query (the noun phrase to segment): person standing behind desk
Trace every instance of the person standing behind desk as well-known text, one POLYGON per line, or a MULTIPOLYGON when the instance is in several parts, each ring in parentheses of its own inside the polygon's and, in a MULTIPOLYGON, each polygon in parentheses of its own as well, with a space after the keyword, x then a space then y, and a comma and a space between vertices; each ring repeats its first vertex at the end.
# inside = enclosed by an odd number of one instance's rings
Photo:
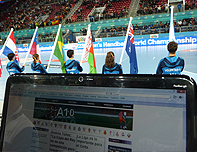
POLYGON ((180 57, 177 56, 176 53, 178 46, 178 44, 177 43, 172 41, 168 43, 167 48, 169 52, 169 56, 164 58, 160 60, 156 73, 157 74, 181 74, 182 70, 183 72, 184 66, 184 59, 180 57))
POLYGON ((71 49, 67 51, 67 55, 69 59, 65 62, 65 67, 66 73, 71 74, 80 74, 78 73, 83 71, 83 69, 80 65, 79 61, 74 60, 74 50, 71 50, 71 49))
POLYGON ((110 52, 108 52, 105 60, 105 64, 103 65, 102 74, 123 74, 122 68, 120 64, 116 63, 115 64, 114 57, 115 59, 114 54, 111 50, 110 52))
POLYGON ((35 54, 31 57, 33 57, 33 63, 31 65, 32 72, 33 71, 37 73, 47 74, 45 73, 47 73, 46 68, 47 70, 47 66, 45 67, 41 64, 39 62, 40 59, 38 54, 35 54))
POLYGON ((7 65, 6 68, 9 74, 9 75, 17 73, 19 73, 23 72, 25 68, 24 67, 23 65, 22 68, 20 67, 18 63, 14 61, 15 57, 15 54, 13 53, 9 53, 8 56, 9 61, 10 60, 7 65))

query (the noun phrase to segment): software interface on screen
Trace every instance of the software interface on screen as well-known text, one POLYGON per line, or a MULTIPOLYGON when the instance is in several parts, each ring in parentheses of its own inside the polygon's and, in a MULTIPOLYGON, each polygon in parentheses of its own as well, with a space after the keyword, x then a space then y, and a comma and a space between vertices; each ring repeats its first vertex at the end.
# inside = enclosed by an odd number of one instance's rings
POLYGON ((6 122, 6 132, 4 138, 4 150, 10 147, 25 145, 27 150, 30 146, 32 151, 63 151, 90 152, 95 151, 109 152, 120 151, 124 152, 139 151, 186 151, 186 90, 158 89, 123 88, 101 87, 67 86, 23 85, 19 85, 12 85, 9 99, 8 114, 8 118, 6 122), (16 140, 17 138, 21 139, 25 137, 25 141, 16 140), (13 128, 9 126, 18 126, 13 128))

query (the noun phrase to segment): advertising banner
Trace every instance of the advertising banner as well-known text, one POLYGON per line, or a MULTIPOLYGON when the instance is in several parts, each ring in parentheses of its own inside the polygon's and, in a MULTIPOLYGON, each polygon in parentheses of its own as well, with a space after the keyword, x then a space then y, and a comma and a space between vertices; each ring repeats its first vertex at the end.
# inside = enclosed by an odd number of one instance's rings
MULTIPOLYGON (((167 45, 169 41, 169 39, 167 38, 150 38, 146 39, 135 39, 135 43, 134 41, 136 47, 145 46, 150 46, 163 45, 167 45)), ((123 47, 124 45, 124 40, 118 40, 116 41, 101 41, 93 42, 94 49, 111 48, 119 47, 123 47)), ((195 36, 185 36, 183 37, 176 37, 176 42, 179 44, 197 44, 197 37, 195 36)), ((64 44, 64 50, 72 49, 76 50, 85 48, 84 47, 85 43, 71 43, 67 44, 64 44)), ((53 46, 53 43, 40 43, 40 51, 51 51, 53 46)), ((27 52, 28 50, 29 45, 17 45, 18 52, 27 52)))
MULTIPOLYGON (((148 39, 135 39, 135 43, 134 41, 136 47, 140 46, 144 46, 167 45, 169 43, 169 39, 167 38, 150 38, 148 39)), ((120 40, 116 41, 107 41, 93 42, 94 48, 106 48, 123 47, 124 45, 124 40, 120 40)), ((176 38, 176 42, 179 44, 197 44, 197 37, 193 36, 187 36, 183 37, 178 37, 176 38)), ((84 45, 84 43, 77 43, 77 49, 83 49, 84 45)), ((66 45, 65 48, 67 48, 66 45)))
MULTIPOLYGON (((146 46, 161 45, 165 45, 169 43, 169 38, 151 38, 149 39, 135 39, 135 45, 138 46, 146 46)), ((176 38, 176 42, 179 44, 196 44, 197 42, 197 37, 193 36, 186 36, 184 37, 178 37, 176 38)))

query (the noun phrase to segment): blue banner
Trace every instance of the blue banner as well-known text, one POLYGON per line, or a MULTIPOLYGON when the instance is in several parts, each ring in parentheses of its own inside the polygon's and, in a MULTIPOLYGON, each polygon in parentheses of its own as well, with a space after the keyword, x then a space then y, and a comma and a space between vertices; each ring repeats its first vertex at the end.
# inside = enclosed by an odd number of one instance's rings
MULTIPOLYGON (((169 40, 169 38, 152 38, 148 39, 135 39, 135 45, 138 46, 147 46, 160 45, 164 45, 168 44, 169 40)), ((187 36, 183 37, 178 37, 176 38, 176 42, 179 44, 197 44, 197 37, 193 36, 187 36)))
MULTIPOLYGON (((169 38, 150 38, 148 39, 135 39, 135 43, 134 41, 136 47, 145 46, 152 46, 163 45, 167 45, 169 41, 169 38)), ((93 42, 94 49, 104 48, 108 48, 123 47, 124 45, 124 40, 118 40, 116 41, 107 41, 93 42)), ((184 36, 182 37, 176 37, 176 42, 179 44, 197 44, 197 37, 195 36, 184 36)), ((64 44, 64 50, 72 49, 76 50, 85 48, 84 47, 85 43, 71 43, 67 44, 64 44)), ((40 43, 39 45, 40 51, 52 51, 53 43, 40 43)), ((17 46, 18 52, 27 52, 28 50, 29 44, 22 44, 18 45, 17 46)), ((2 49, 2 46, 1 47, 2 49)))

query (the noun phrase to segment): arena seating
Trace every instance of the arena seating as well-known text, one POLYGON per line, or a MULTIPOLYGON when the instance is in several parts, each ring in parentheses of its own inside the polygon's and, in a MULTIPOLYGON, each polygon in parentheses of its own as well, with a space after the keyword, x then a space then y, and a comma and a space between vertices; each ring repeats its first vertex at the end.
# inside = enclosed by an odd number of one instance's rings
POLYGON ((106 12, 110 12, 108 13, 115 12, 120 12, 123 8, 124 6, 125 8, 125 9, 129 10, 129 6, 130 6, 132 0, 120 0, 122 1, 113 2, 111 7, 107 7, 106 12))
MULTIPOLYGON (((121 19, 116 19, 100 21, 91 23, 91 29, 93 34, 99 29, 99 25, 101 29, 102 29, 106 28, 110 30, 111 26, 115 26, 115 28, 122 26, 125 28, 128 24, 129 20, 129 18, 123 18, 121 19)), ((145 24, 146 25, 151 23, 152 22, 153 24, 157 22, 161 22, 165 24, 167 22, 169 22, 170 18, 169 14, 164 14, 160 15, 155 15, 138 17, 134 17, 133 19, 133 23, 134 27, 136 24, 140 27, 141 27, 145 24), (140 20, 141 22, 138 21, 140 20)), ((75 33, 80 33, 80 30, 83 28, 87 28, 87 27, 89 23, 80 23, 76 24, 62 25, 62 32, 64 33, 66 29, 68 29, 75 33)), ((18 39, 19 41, 22 37, 27 38, 31 38, 33 34, 34 30, 35 29, 27 29, 29 30, 24 30, 14 31, 14 33, 18 39)), ((182 20, 185 18, 188 18, 197 17, 197 11, 193 11, 191 12, 186 12, 185 11, 184 16, 182 12, 180 13, 175 13, 174 16, 176 23, 179 19, 182 20)), ((56 34, 58 27, 59 26, 47 26, 49 27, 39 28, 38 30, 38 34, 40 34, 43 36, 50 33, 55 34, 56 34)), ((143 33, 142 32, 141 30, 134 30, 135 35, 139 34, 153 34, 153 33, 146 31, 143 33)), ((185 26, 187 27, 181 26, 183 27, 179 27, 179 32, 190 31, 189 27, 185 26)), ((9 32, 2 32, 1 34, 1 38, 4 39, 5 39, 9 32)), ((165 28, 162 28, 155 32, 156 33, 166 33, 165 28)), ((119 33, 117 32, 116 36, 120 36, 126 35, 124 33, 120 32, 119 33)), ((107 37, 116 35, 111 34, 113 33, 108 32, 107 35, 107 37)), ((193 30, 197 30, 197 26, 195 25, 193 30)), ((102 33, 100 36, 102 37, 102 33)))
POLYGON ((159 5, 166 4, 168 3, 168 0, 161 0, 155 5, 159 5))
MULTIPOLYGON (((88 16, 94 6, 97 7, 95 6, 102 7, 103 7, 105 3, 104 2, 103 0, 101 3, 103 5, 98 6, 98 4, 96 3, 92 4, 91 7, 92 8, 87 8, 88 5, 91 5, 89 4, 85 5, 81 5, 78 10, 71 16, 73 17, 71 17, 73 22, 79 21, 83 21, 84 19, 88 18, 88 16), (80 17, 76 17, 81 13, 78 13, 78 11, 79 9, 83 10, 81 11, 82 15, 80 19, 80 17)), ((110 7, 106 7, 106 8, 105 12, 110 13, 115 12, 119 12, 123 9, 123 5, 128 11, 131 1, 132 0, 122 0, 120 1, 114 1, 112 2, 110 7)))
POLYGON ((59 12, 59 11, 61 7, 62 6, 58 6, 55 4, 51 4, 50 6, 52 7, 53 11, 47 19, 49 19, 50 20, 55 18, 55 13, 58 12, 59 12))
MULTIPOLYGON (((128 25, 129 19, 130 18, 119 18, 121 19, 117 19, 103 20, 95 22, 91 22, 91 29, 93 34, 100 29, 104 29, 105 28, 109 29, 113 26, 116 28, 123 26, 124 28, 128 25)), ((157 14, 145 16, 138 17, 134 17, 133 20, 133 25, 137 25, 138 27, 142 28, 143 25, 148 25, 151 23, 155 24, 156 22, 160 22, 164 23, 169 22, 170 18, 170 14, 169 13, 165 13, 163 14, 157 14)), ((34 27, 33 29, 15 30, 14 33, 17 37, 17 41, 25 40, 28 42, 31 38, 33 34, 34 30, 34 27)), ((85 22, 81 23, 73 23, 65 25, 62 25, 62 32, 65 32, 65 29, 69 29, 71 31, 75 33, 80 33, 81 28, 87 28, 89 22, 83 23, 85 22)), ((112 6, 111 7, 107 7, 106 11, 107 11, 111 12, 115 10, 114 7, 117 11, 123 8, 124 5, 126 9, 129 9, 129 6, 131 2, 131 0, 127 0, 125 1, 116 1, 112 2, 112 6)), ((196 18, 197 16, 197 11, 187 11, 185 12, 175 13, 174 16, 174 20, 176 21, 185 19, 196 18)), ((56 34, 58 26, 48 26, 44 27, 39 27, 38 32, 42 36, 44 36, 49 33, 56 34)), ((52 15, 50 15, 48 19, 54 19, 55 17, 55 12, 59 12, 61 8, 61 6, 55 3, 51 4, 45 4, 51 6, 53 9, 52 15)), ((84 9, 88 6, 86 5, 82 5, 78 8, 82 8, 83 16, 82 21, 88 15, 92 8, 90 9, 84 9)), ((181 32, 185 31, 196 30, 196 27, 192 28, 186 27, 182 27, 176 32, 181 32)), ((9 32, 9 31, 5 32, 0 32, 1 39, 5 40, 9 32)), ((139 30, 134 30, 135 34, 135 35, 140 34, 151 34, 151 32, 143 32, 139 30)), ((154 30, 157 31, 154 33, 162 33, 167 32, 162 28, 158 30, 154 30)), ((75 13, 72 17, 73 21, 77 21, 77 13, 75 13)), ((31 10, 36 8, 35 7, 35 2, 31 4, 31 10)), ((4 12, 3 11, 2 16, 5 15, 4 19, 9 15, 4 12)), ((124 35, 124 33, 120 33, 115 35, 118 36, 124 35)), ((26 17, 25 21, 29 21, 29 17, 26 17)), ((108 33, 108 36, 115 36, 110 33, 108 33)), ((163 0, 159 2, 164 4, 165 0, 164 0, 163 0)), ((70 5, 75 6, 75 2, 70 5)), ((13 10, 9 12, 11 12, 13 15, 14 11, 13 10)), ((6 7, 9 7, 8 3, 6 7)), ((21 12, 23 12, 23 9, 21 9, 21 12)), ((93 4, 94 6, 97 4, 93 4)), ((34 18, 34 16, 31 17, 34 18)), ((5 22, 0 22, 3 23, 5 22)))
POLYGON ((88 14, 91 12, 92 8, 88 9, 85 8, 88 6, 85 5, 83 5, 79 7, 78 10, 74 11, 76 12, 71 16, 72 22, 81 21, 83 21, 86 17, 87 19, 88 14), (83 10, 81 11, 82 15, 81 18, 77 18, 78 15, 81 15, 77 13, 79 12, 78 11, 79 9, 83 10))
POLYGON ((195 0, 185 0, 186 7, 185 5, 186 8, 184 9, 189 10, 196 8, 197 8, 197 1, 195 0))

